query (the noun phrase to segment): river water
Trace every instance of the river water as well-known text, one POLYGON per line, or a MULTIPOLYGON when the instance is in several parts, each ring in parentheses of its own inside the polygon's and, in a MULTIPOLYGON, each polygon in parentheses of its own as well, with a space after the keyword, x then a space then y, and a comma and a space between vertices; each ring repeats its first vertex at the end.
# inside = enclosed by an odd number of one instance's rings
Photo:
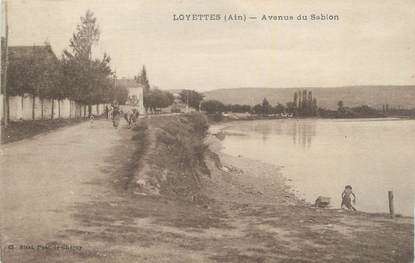
POLYGON ((235 156, 240 156, 262 161, 281 167, 283 175, 288 178, 297 195, 312 203, 319 195, 331 197, 333 207, 340 207, 341 195, 345 185, 352 185, 353 190, 357 197, 356 209, 371 212, 388 212, 388 191, 392 190, 394 194, 395 213, 406 215, 413 215, 415 186, 415 120, 371 119, 338 120, 324 119, 286 119, 284 120, 266 120, 233 122, 226 124, 224 129, 228 134, 223 141, 223 152, 235 156))

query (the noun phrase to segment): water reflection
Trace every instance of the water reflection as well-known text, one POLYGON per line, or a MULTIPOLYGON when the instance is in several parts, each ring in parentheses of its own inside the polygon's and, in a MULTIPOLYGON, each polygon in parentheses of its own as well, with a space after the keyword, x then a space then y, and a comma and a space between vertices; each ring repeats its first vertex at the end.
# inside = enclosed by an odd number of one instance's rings
POLYGON ((291 128, 290 126, 291 135, 292 133, 293 144, 303 146, 301 147, 309 149, 311 146, 313 137, 316 136, 316 122, 312 121, 306 121, 298 122, 300 121, 290 122, 291 128))
POLYGON ((311 146, 313 137, 317 136, 316 135, 316 121, 312 120, 289 120, 285 121, 274 121, 271 126, 269 122, 253 122, 247 127, 246 127, 248 131, 258 133, 256 134, 261 134, 262 141, 264 142, 268 140, 270 134, 274 134, 284 136, 291 136, 293 144, 300 146, 305 149, 309 149, 311 146))
POLYGON ((256 125, 253 123, 252 122, 251 131, 258 133, 262 135, 262 137, 261 137, 263 142, 267 141, 269 134, 273 132, 274 127, 265 123, 261 123, 258 125, 256 125))

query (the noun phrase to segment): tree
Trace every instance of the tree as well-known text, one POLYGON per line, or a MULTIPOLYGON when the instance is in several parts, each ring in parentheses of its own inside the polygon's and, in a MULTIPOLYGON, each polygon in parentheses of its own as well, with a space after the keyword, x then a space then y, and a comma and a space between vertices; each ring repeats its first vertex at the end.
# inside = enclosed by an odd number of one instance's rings
POLYGON ((296 113, 297 108, 295 104, 293 102, 290 102, 286 103, 286 111, 290 113, 296 113))
POLYGON ((241 105, 240 111, 238 112, 245 113, 250 112, 251 110, 251 106, 249 105, 241 105))
POLYGON ((154 89, 149 92, 152 94, 152 108, 165 108, 171 105, 174 101, 174 97, 170 92, 164 91, 158 89, 154 89))
POLYGON ((225 105, 225 111, 231 111, 235 113, 243 113, 250 112, 251 110, 251 106, 249 105, 231 104, 227 105, 225 105))
POLYGON ((174 100, 174 96, 170 92, 159 90, 161 89, 153 88, 147 92, 147 105, 148 109, 152 112, 156 109, 161 108, 165 108, 173 104, 174 100))
POLYGON ((344 104, 342 100, 339 100, 337 103, 337 112, 340 114, 344 114, 346 111, 345 107, 344 109, 344 104))
POLYGON ((195 108, 193 109, 199 110, 199 106, 204 97, 204 95, 197 92, 193 90, 183 90, 179 93, 179 97, 181 101, 182 102, 190 107, 195 108))
POLYGON ((143 66, 140 73, 135 77, 136 82, 142 85, 143 87, 143 103, 146 110, 147 111, 151 106, 152 94, 150 94, 150 85, 149 78, 148 80, 146 69, 144 64, 143 66))
POLYGON ((317 99, 315 98, 313 98, 312 103, 312 112, 313 116, 317 116, 318 114, 318 110, 317 99))
POLYGON ((265 97, 262 102, 262 113, 265 114, 269 114, 271 111, 271 106, 267 99, 265 97))
POLYGON ((222 102, 215 100, 206 100, 208 101, 203 101, 201 104, 201 110, 205 111, 210 114, 215 113, 221 113, 225 110, 225 106, 222 102))
MULTIPOLYGON (((7 91, 9 95, 22 95, 26 93, 38 96, 41 98, 62 98, 63 96, 60 82, 62 78, 61 75, 60 63, 54 54, 49 44, 47 42, 45 46, 34 46, 25 51, 23 56, 11 56, 8 71, 7 91)), ((16 54, 21 51, 16 50, 16 54)))
POLYGON ((119 85, 116 87, 112 86, 112 91, 111 97, 119 104, 125 104, 128 99, 128 89, 124 86, 119 85))
POLYGON ((279 103, 274 107, 274 112, 278 114, 280 114, 284 112, 285 110, 285 109, 284 105, 283 105, 279 103))
POLYGON ((303 111, 303 114, 307 106, 307 90, 303 90, 302 93, 302 103, 301 107, 303 111))
POLYGON ((340 102, 339 100, 337 104, 338 108, 338 111, 343 111, 344 109, 344 104, 342 100, 340 100, 340 102))
POLYGON ((139 77, 140 82, 138 82, 142 84, 144 88, 144 92, 149 92, 150 90, 150 86, 149 81, 148 79, 146 69, 144 64, 142 68, 141 75, 139 77))
MULTIPOLYGON (((305 90, 294 92, 294 96, 293 103, 289 105, 290 107, 289 111, 297 116, 304 117, 308 117, 317 116, 318 110, 317 101, 313 96, 312 91, 309 91, 305 89, 305 90)), ((288 105, 287 103, 287 107, 288 109, 288 105)))
POLYGON ((263 106, 261 104, 257 104, 253 106, 252 111, 253 113, 258 114, 262 114, 263 112, 263 106))
POLYGON ((77 32, 73 34, 72 38, 69 45, 73 52, 73 55, 80 59, 88 61, 91 60, 92 50, 92 46, 98 43, 100 35, 100 31, 93 13, 89 10, 87 10, 85 16, 80 18, 82 23, 77 25, 77 32))
POLYGON ((90 105, 105 101, 110 101, 115 94, 111 89, 111 79, 112 71, 109 65, 111 58, 105 53, 102 59, 98 59, 92 60, 92 47, 99 42, 100 31, 93 13, 89 9, 83 18, 81 16, 81 23, 77 26, 76 31, 70 40, 70 51, 64 50, 62 58, 63 84, 66 96, 76 101, 90 105))
POLYGON ((293 102, 296 109, 298 106, 298 96, 297 92, 294 92, 293 102))
MULTIPOLYGON (((102 60, 98 59, 94 60, 91 65, 91 69, 90 82, 91 89, 89 93, 86 101, 93 104, 97 104, 104 101, 110 101, 116 97, 111 96, 111 91, 109 90, 116 88, 112 83, 110 76, 112 75, 112 71, 109 65, 110 61, 111 61, 110 57, 104 54, 102 60)), ((123 93, 127 92, 128 95, 128 90, 124 87, 123 93)), ((125 103, 125 99, 123 98, 122 102, 125 103)))

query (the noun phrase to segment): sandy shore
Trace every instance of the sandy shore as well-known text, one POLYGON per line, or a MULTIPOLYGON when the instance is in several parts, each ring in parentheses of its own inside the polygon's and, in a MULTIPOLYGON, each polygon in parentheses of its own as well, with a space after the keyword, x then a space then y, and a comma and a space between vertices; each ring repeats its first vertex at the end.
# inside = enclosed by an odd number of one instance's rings
POLYGON ((339 209, 319 209, 297 198, 287 183, 279 168, 269 164, 241 157, 230 156, 221 152, 220 141, 212 136, 208 141, 212 150, 216 152, 221 160, 223 167, 214 173, 211 179, 213 186, 207 189, 215 189, 209 194, 225 205, 235 221, 239 221, 237 229, 243 233, 249 232, 257 238, 254 243, 258 246, 262 246, 262 252, 270 257, 276 256, 280 259, 286 257, 287 261, 299 262, 413 262, 413 218, 407 217, 391 219, 386 214, 372 214, 361 212, 350 212, 339 209))

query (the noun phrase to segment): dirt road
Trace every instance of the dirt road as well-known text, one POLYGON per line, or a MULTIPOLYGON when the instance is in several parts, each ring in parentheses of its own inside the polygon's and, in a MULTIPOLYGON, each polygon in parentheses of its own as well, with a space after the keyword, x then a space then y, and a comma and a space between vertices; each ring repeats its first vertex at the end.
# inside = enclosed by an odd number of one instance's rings
MULTIPOLYGON (((37 136, 33 138, 1 146, 0 169, 0 181, 1 231, 3 254, 30 252, 32 246, 45 245, 54 240, 58 232, 67 229, 78 229, 71 213, 76 204, 90 201, 98 198, 105 193, 105 188, 91 182, 101 179, 107 175, 104 171, 106 164, 106 158, 111 155, 111 149, 119 143, 121 138, 120 131, 112 127, 111 122, 100 120, 92 124, 87 122, 74 126, 60 129, 54 132, 37 136), (12 245, 16 248, 13 250, 4 248, 12 245), (29 246, 25 249, 19 249, 21 245, 29 246)), ((66 244, 79 246, 81 244, 66 244)))

